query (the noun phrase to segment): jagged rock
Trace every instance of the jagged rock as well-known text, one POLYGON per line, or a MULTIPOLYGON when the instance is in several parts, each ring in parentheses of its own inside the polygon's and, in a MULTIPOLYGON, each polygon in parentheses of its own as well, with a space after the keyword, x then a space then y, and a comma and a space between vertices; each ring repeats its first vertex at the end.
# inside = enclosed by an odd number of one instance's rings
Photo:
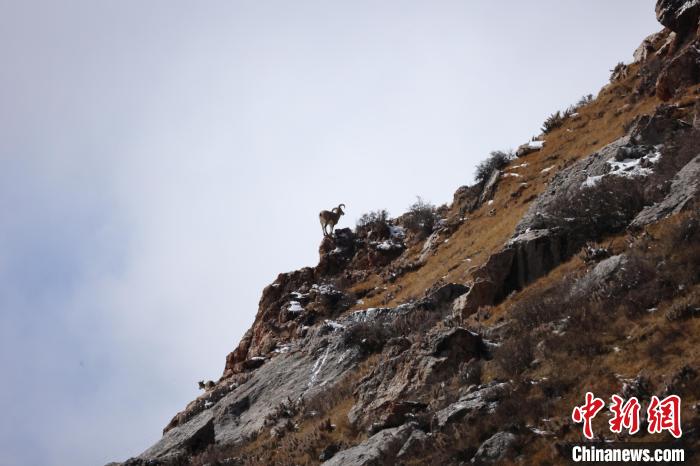
POLYGON ((369 433, 373 434, 383 429, 397 427, 404 424, 408 421, 415 417, 415 413, 420 412, 425 410, 427 406, 425 403, 414 401, 405 401, 401 400, 390 403, 386 411, 382 416, 379 421, 373 423, 369 433))
POLYGON ((655 8, 657 20, 663 25, 675 32, 682 35, 695 30, 698 25, 698 19, 700 16, 700 1, 696 0, 659 0, 655 8))
POLYGON ((656 94, 661 100, 666 101, 672 98, 677 92, 700 82, 700 38, 691 43, 686 45, 663 69, 659 75, 656 84, 656 94))
POLYGON ((567 239, 556 230, 543 229, 526 231, 513 238, 506 244, 506 248, 513 249, 511 268, 505 279, 503 294, 507 294, 512 290, 518 290, 545 274, 568 257, 571 252, 568 248, 567 239))
POLYGON ((700 189, 700 154, 685 165, 674 177, 668 194, 662 201, 643 209, 634 219, 631 224, 631 228, 640 228, 670 215, 675 214, 683 210, 689 202, 696 198, 700 189))
POLYGON ((493 198, 494 193, 499 180, 501 172, 496 169, 494 169, 485 183, 481 194, 479 200, 479 205, 481 205, 493 198))
POLYGON ((347 267, 355 254, 356 250, 354 233, 348 228, 344 228, 335 230, 333 235, 324 238, 319 248, 320 259, 318 264, 315 269, 315 275, 317 279, 324 277, 336 275, 347 267))
POLYGON ((473 392, 469 393, 456 402, 441 410, 435 414, 435 421, 434 425, 440 430, 444 428, 447 424, 461 420, 466 416, 488 413, 493 413, 508 386, 505 382, 501 383, 495 382, 490 384, 477 387, 473 392))
POLYGON ((264 365, 246 374, 238 374, 237 378, 246 375, 239 385, 221 381, 215 390, 223 390, 221 398, 215 400, 213 405, 205 409, 203 399, 189 405, 187 410, 180 414, 181 422, 172 428, 152 447, 138 457, 145 459, 160 459, 186 453, 188 449, 197 448, 202 439, 218 444, 237 444, 258 433, 265 427, 266 419, 276 423, 275 414, 279 412, 279 403, 291 403, 288 412, 295 402, 290 400, 310 399, 332 388, 345 372, 357 362, 359 350, 345 347, 342 340, 343 329, 353 318, 349 316, 335 325, 340 329, 322 333, 320 326, 311 330, 307 337, 305 351, 282 353, 266 361, 264 365), (212 432, 213 437, 203 435, 212 432), (209 428, 207 423, 214 427, 209 428))
POLYGON ((425 450, 426 450, 430 443, 430 439, 429 434, 427 434, 421 430, 415 429, 408 438, 397 454, 397 458, 406 460, 417 457, 425 450))
POLYGON ((519 158, 524 157, 534 152, 540 151, 544 145, 544 141, 532 141, 521 145, 517 148, 515 156, 519 158))
POLYGON ((244 334, 235 350, 227 355, 226 360, 223 377, 228 377, 233 374, 237 367, 245 360, 252 340, 253 330, 251 327, 244 334))
POLYGON ((423 246, 418 259, 418 263, 423 263, 427 260, 429 256, 433 254, 439 245, 440 235, 440 231, 434 231, 426 240, 423 246))
POLYGON ((261 357, 254 357, 243 361, 242 366, 244 370, 253 370, 258 368, 264 364, 265 362, 265 358, 261 357))
POLYGON ((213 415, 211 411, 207 410, 194 417, 186 423, 170 430, 154 445, 142 453, 138 458, 145 460, 158 459, 167 460, 176 458, 201 451, 215 441, 215 435, 213 415))
POLYGON ((459 207, 459 213, 461 217, 468 213, 472 212, 478 208, 479 200, 483 186, 482 184, 476 184, 472 186, 462 186, 456 191, 453 197, 453 205, 459 207))
POLYGON ((655 50, 655 46, 654 44, 658 43, 663 34, 661 32, 657 32, 650 35, 644 39, 640 45, 633 54, 634 62, 645 62, 648 58, 655 50))
POLYGON ((337 453, 330 460, 322 463, 327 466, 381 466, 385 465, 389 466, 396 463, 396 456, 411 434, 416 428, 416 424, 406 424, 404 426, 383 430, 372 436, 365 441, 356 446, 337 453))
POLYGON ((319 461, 327 461, 331 459, 340 449, 340 447, 336 444, 330 444, 325 448, 319 456, 319 461))
POLYGON ((469 316, 477 311, 482 306, 494 304, 498 289, 497 285, 489 279, 477 278, 471 285, 469 291, 459 297, 454 301, 452 309, 454 316, 460 323, 469 316))
POLYGON ((605 259, 600 262, 584 276, 577 281, 572 290, 572 294, 583 297, 588 297, 594 290, 598 289, 613 278, 617 272, 621 270, 628 261, 627 255, 620 254, 605 259))
POLYGON ((437 309, 442 306, 451 304, 456 298, 466 293, 469 289, 469 287, 458 283, 448 283, 439 287, 435 290, 428 294, 426 298, 422 299, 416 303, 417 307, 422 309, 431 310, 437 309))
POLYGON ((473 461, 482 464, 490 464, 497 463, 513 455, 518 445, 518 438, 515 434, 508 432, 498 432, 482 443, 477 451, 473 461))
POLYGON ((451 360, 458 360, 465 361, 480 354, 482 346, 482 340, 478 335, 460 327, 456 327, 445 331, 441 331, 435 334, 430 335, 429 347, 432 355, 436 357, 446 357, 451 360))

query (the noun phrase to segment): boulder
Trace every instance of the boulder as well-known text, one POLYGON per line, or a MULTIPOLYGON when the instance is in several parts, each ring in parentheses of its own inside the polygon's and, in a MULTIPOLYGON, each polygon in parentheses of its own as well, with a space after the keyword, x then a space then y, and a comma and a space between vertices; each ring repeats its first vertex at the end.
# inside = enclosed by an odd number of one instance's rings
POLYGON ((499 463, 505 459, 513 456, 519 443, 518 437, 514 434, 509 432, 498 432, 481 444, 474 457, 473 461, 479 464, 492 464, 499 463))
POLYGON ((676 93, 696 84, 700 81, 700 38, 682 48, 671 61, 666 64, 657 78, 656 87, 656 94, 661 100, 666 101, 670 100, 676 93))
POLYGON ((396 459, 397 455, 412 433, 416 429, 416 425, 412 423, 395 428, 382 430, 358 445, 337 453, 329 460, 321 464, 328 466, 388 466, 396 464, 396 459))
POLYGON ((354 256, 356 251, 355 240, 355 234, 348 228, 344 228, 335 230, 332 236, 328 236, 324 237, 319 248, 320 259, 318 264, 315 269, 315 276, 318 281, 322 277, 333 276, 344 270, 348 265, 354 256))
POLYGON ((492 383, 476 387, 474 390, 435 414, 434 426, 441 431, 447 424, 458 421, 468 416, 493 413, 499 402, 508 387, 507 383, 492 382, 492 383))
POLYGON ((425 403, 414 401, 409 401, 400 400, 390 403, 386 411, 377 422, 373 423, 370 432, 373 434, 381 430, 401 426, 411 419, 415 418, 415 414, 425 410, 427 406, 425 403))
POLYGON ((139 458, 143 460, 155 459, 166 460, 173 460, 183 456, 201 451, 211 444, 215 442, 215 435, 213 415, 211 410, 206 410, 187 422, 170 430, 164 434, 161 440, 140 455, 139 458))
POLYGON ((698 25, 698 19, 700 16, 700 0, 658 0, 655 8, 657 20, 663 25, 669 29, 681 35, 684 35, 695 30, 698 25))
POLYGON ((494 169, 487 180, 483 187, 479 200, 479 205, 481 205, 493 198, 494 193, 499 180, 501 172, 496 169, 494 169))
POLYGON ((448 283, 438 287, 431 292, 427 296, 416 303, 416 306, 421 309, 432 310, 438 309, 444 306, 449 305, 457 298, 469 291, 469 287, 458 283, 448 283))
POLYGON ((452 307, 453 316, 457 321, 461 322, 469 316, 476 312, 481 306, 490 305, 494 303, 498 289, 495 283, 489 280, 478 278, 471 286, 469 292, 462 295, 455 300, 452 307))
POLYGON ((534 152, 540 151, 544 145, 544 141, 533 141, 523 144, 517 148, 516 153, 516 157, 521 158, 519 157, 524 157, 534 152))
POLYGON ((452 361, 467 361, 473 357, 477 357, 481 352, 483 343, 481 337, 477 334, 471 332, 465 328, 455 327, 447 330, 440 331, 429 336, 429 344, 431 355, 437 357, 445 357, 452 361))
POLYGON ((683 210, 693 199, 697 198, 700 187, 700 154, 685 165, 675 176, 672 181, 670 190, 666 196, 662 201, 645 208, 635 217, 630 226, 631 228, 636 229, 657 221, 663 218, 677 213, 683 210))
POLYGON ((472 186, 462 186, 454 193, 453 200, 453 205, 459 206, 459 212, 460 216, 464 216, 466 213, 470 213, 478 208, 478 204, 482 189, 482 184, 476 184, 472 186))
POLYGON ((429 448, 431 444, 430 434, 427 434, 421 430, 415 429, 411 434, 401 448, 397 455, 397 458, 403 460, 408 460, 416 457, 429 448))
POLYGON ((322 451, 322 452, 319 456, 319 461, 323 461, 322 462, 330 460, 340 449, 339 445, 338 445, 334 443, 329 445, 322 451))
POLYGON ((628 259, 626 255, 620 254, 605 259, 595 265, 595 266, 576 282, 572 289, 572 295, 586 299, 596 290, 599 289, 615 277, 618 272, 628 263, 628 259))

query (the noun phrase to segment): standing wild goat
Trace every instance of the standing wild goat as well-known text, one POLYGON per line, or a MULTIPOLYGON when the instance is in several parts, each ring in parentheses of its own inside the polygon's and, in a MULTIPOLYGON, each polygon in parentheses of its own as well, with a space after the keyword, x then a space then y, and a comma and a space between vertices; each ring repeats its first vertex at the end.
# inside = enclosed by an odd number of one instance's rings
POLYGON ((320 221, 323 231, 324 236, 332 235, 334 228, 338 222, 340 217, 344 214, 343 208, 345 208, 345 204, 339 204, 339 206, 334 208, 330 211, 324 210, 319 213, 319 217, 320 221), (326 228, 329 225, 331 229, 329 234, 326 228))
POLYGON ((215 387, 215 383, 214 382, 210 380, 206 382, 202 381, 198 381, 198 385, 200 390, 204 390, 207 391, 215 387))

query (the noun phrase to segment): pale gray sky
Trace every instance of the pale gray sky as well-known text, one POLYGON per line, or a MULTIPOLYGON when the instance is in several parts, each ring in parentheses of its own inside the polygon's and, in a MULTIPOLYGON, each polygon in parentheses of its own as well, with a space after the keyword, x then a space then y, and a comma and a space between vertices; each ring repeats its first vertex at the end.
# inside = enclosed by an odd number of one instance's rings
POLYGON ((316 263, 320 232, 316 212, 344 201, 348 214, 340 224, 349 227, 365 211, 384 207, 398 215, 419 195, 436 203, 448 202, 457 187, 471 182, 474 165, 491 150, 514 147, 536 134, 545 116, 602 87, 616 62, 626 60, 646 35, 657 30, 652 0, 530 1, 172 1, 0 1, 0 374, 0 465, 98 465, 138 454, 158 438, 165 423, 197 395, 196 380, 220 376, 226 356, 253 320, 262 288, 280 273, 316 263))

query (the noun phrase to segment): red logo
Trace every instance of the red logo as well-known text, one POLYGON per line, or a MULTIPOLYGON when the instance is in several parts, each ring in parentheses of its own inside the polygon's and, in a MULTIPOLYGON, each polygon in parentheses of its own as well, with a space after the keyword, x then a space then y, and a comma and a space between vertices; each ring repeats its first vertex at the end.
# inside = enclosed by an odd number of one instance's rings
POLYGON ((613 395, 612 398, 613 402, 610 407, 610 411, 613 413, 613 417, 609 420, 610 430, 615 433, 621 433, 623 428, 628 429, 629 434, 633 435, 639 431, 639 414, 641 405, 636 397, 632 397, 627 402, 623 404, 624 400, 617 395, 613 395))
POLYGON ((579 423, 583 422, 583 433, 586 438, 593 439, 592 420, 604 406, 605 404, 603 400, 594 396, 591 392, 586 392, 586 402, 584 405, 575 407, 572 414, 572 418, 575 423, 579 423))
POLYGON ((679 396, 675 395, 671 395, 660 401, 658 397, 652 396, 651 402, 647 410, 647 414, 649 422, 648 433, 660 433, 664 430, 668 430, 675 438, 680 438, 682 434, 682 430, 680 424, 680 408, 681 400, 679 396))
MULTIPOLYGON (((680 438, 682 434, 681 423, 681 398, 676 395, 671 395, 661 400, 656 396, 652 396, 647 411, 648 426, 647 431, 651 434, 661 433, 665 430, 676 438, 680 438)), ((640 416, 641 404, 635 396, 626 401, 618 395, 613 395, 609 409, 612 415, 609 421, 610 431, 614 433, 621 433, 626 428, 630 435, 636 434, 640 429, 640 416)), ((592 392, 587 392, 584 404, 573 409, 572 418, 575 423, 583 423, 583 435, 588 439, 593 439, 592 419, 606 406, 603 400, 594 396, 592 392)))

